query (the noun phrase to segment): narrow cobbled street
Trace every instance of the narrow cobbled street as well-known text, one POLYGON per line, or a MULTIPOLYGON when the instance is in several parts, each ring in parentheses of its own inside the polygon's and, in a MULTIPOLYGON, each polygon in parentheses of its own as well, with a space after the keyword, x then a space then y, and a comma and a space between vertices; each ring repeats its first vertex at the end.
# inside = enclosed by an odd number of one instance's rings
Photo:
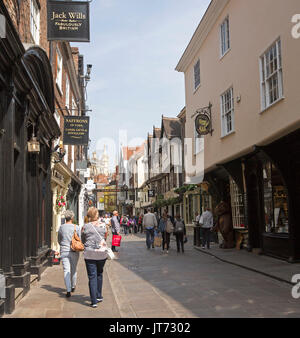
POLYGON ((78 284, 75 292, 68 300, 65 296, 65 291, 62 266, 54 266, 46 270, 42 276, 41 280, 31 287, 30 291, 18 304, 13 314, 4 316, 8 318, 179 318, 236 317, 300 317, 300 301, 291 296, 292 285, 288 284, 219 260, 214 257, 198 251, 192 247, 192 237, 187 244, 185 254, 177 254, 174 240, 171 241, 171 249, 168 254, 162 254, 160 248, 147 250, 145 244, 145 234, 132 234, 123 237, 117 260, 107 261, 105 268, 103 291, 104 301, 95 309, 90 307, 88 283, 83 257, 81 257, 78 268, 78 284))

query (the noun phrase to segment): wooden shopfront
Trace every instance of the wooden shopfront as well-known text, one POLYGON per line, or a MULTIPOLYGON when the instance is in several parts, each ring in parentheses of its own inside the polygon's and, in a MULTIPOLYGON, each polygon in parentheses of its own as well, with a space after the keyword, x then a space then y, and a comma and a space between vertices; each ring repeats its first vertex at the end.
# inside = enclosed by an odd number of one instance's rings
POLYGON ((38 47, 33 47, 25 50, 13 25, 4 4, 0 2, 0 13, 5 16, 7 22, 6 39, 0 39, 0 188, 0 268, 6 279, 6 288, 5 311, 10 314, 14 308, 15 288, 21 288, 25 294, 30 287, 30 279, 33 274, 39 276, 48 263, 48 256, 50 248, 52 216, 51 171, 50 164, 52 141, 61 134, 53 115, 54 111, 53 77, 51 67, 45 51, 38 47), (39 153, 28 153, 28 141, 33 141, 35 136, 40 148, 39 153))
POLYGON ((287 260, 291 262, 300 262, 300 149, 300 129, 266 146, 260 147, 256 147, 254 154, 246 160, 246 173, 248 194, 249 214, 249 225, 252 229, 252 246, 261 248, 263 253, 287 260))

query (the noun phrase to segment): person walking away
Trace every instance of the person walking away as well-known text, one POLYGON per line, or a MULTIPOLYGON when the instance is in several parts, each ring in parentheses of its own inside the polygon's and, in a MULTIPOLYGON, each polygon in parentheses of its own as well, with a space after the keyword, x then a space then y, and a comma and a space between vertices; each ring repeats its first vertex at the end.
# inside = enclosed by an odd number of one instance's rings
POLYGON ((204 213, 201 216, 199 222, 202 229, 202 237, 203 235, 202 244, 202 249, 205 249, 205 244, 207 247, 207 249, 210 249, 210 236, 213 225, 213 215, 209 208, 206 208, 204 213))
POLYGON ((108 214, 105 214, 104 221, 106 225, 106 227, 107 237, 109 234, 109 230, 111 226, 111 220, 108 214))
POLYGON ((134 230, 135 226, 135 220, 134 216, 133 216, 129 218, 129 233, 131 233, 133 235, 134 230))
POLYGON ((177 252, 180 253, 180 246, 181 248, 182 253, 184 253, 184 238, 186 235, 186 229, 184 221, 180 216, 181 215, 177 214, 175 219, 174 234, 176 236, 177 252))
MULTIPOLYGON (((113 217, 111 219, 111 227, 112 235, 120 235, 120 224, 118 218, 118 211, 114 210, 116 211, 113 211, 113 217)), ((118 252, 115 247, 116 246, 112 246, 111 248, 113 252, 118 252)))
POLYGON ((126 215, 123 215, 121 219, 120 223, 123 229, 124 234, 127 235, 128 233, 128 219, 126 215))
POLYGON ((139 215, 138 213, 135 217, 134 215, 134 233, 137 233, 138 231, 138 227, 139 215))
POLYGON ((146 244, 148 249, 152 248, 150 247, 154 248, 154 230, 157 226, 158 225, 157 222, 155 215, 152 213, 150 207, 149 209, 148 207, 147 212, 144 216, 142 225, 146 230, 146 244))
POLYGON ((88 211, 88 215, 90 222, 83 226, 81 235, 83 243, 85 247, 84 252, 84 256, 89 282, 89 289, 91 301, 91 307, 96 308, 98 303, 103 301, 102 291, 103 279, 103 271, 105 263, 107 258, 107 254, 106 249, 107 247, 105 239, 107 235, 106 226, 105 222, 100 222, 99 217, 99 212, 95 207, 91 207, 88 211))
POLYGON ((65 285, 67 290, 66 297, 71 297, 71 292, 75 291, 77 279, 77 266, 80 253, 78 252, 72 251, 71 246, 72 239, 75 228, 79 238, 81 237, 80 230, 79 226, 73 224, 74 218, 74 212, 71 210, 66 210, 64 213, 66 223, 61 225, 58 232, 58 242, 60 246, 60 254, 63 267, 65 285))
POLYGON ((170 216, 166 213, 167 220, 166 221, 165 235, 165 239, 166 253, 170 252, 169 251, 170 245, 170 241, 171 233, 175 232, 174 231, 174 225, 170 216))
POLYGON ((143 233, 143 217, 144 217, 142 213, 139 217, 138 224, 138 233, 140 230, 140 233, 143 233))
POLYGON ((160 219, 159 223, 158 230, 162 235, 162 251, 163 253, 166 247, 166 231, 167 217, 167 213, 166 215, 165 211, 160 219))

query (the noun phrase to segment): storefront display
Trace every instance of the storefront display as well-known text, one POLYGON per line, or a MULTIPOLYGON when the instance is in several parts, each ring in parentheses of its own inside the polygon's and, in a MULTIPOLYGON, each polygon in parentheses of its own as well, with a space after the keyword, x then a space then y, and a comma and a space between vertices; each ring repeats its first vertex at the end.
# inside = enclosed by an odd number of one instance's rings
POLYGON ((288 218, 288 211, 287 194, 280 174, 272 162, 267 161, 263 163, 264 194, 264 201, 265 223, 265 233, 289 233, 288 218))
POLYGON ((230 177, 230 193, 231 199, 232 219, 234 229, 245 229, 244 212, 244 205, 243 196, 240 190, 234 180, 230 177))

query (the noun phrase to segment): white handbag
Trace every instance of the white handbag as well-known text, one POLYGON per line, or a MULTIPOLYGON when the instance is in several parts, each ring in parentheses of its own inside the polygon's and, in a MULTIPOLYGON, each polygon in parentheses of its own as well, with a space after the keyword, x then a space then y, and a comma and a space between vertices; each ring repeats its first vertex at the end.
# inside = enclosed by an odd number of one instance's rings
POLYGON ((107 250, 108 258, 112 260, 115 259, 115 255, 111 248, 108 248, 107 250))
POLYGON ((100 244, 100 248, 99 251, 102 252, 106 252, 108 256, 108 258, 112 260, 116 258, 115 257, 114 252, 110 249, 112 248, 108 248, 106 243, 105 239, 101 237, 99 233, 96 230, 93 225, 92 225, 95 231, 98 235, 101 240, 100 244))

